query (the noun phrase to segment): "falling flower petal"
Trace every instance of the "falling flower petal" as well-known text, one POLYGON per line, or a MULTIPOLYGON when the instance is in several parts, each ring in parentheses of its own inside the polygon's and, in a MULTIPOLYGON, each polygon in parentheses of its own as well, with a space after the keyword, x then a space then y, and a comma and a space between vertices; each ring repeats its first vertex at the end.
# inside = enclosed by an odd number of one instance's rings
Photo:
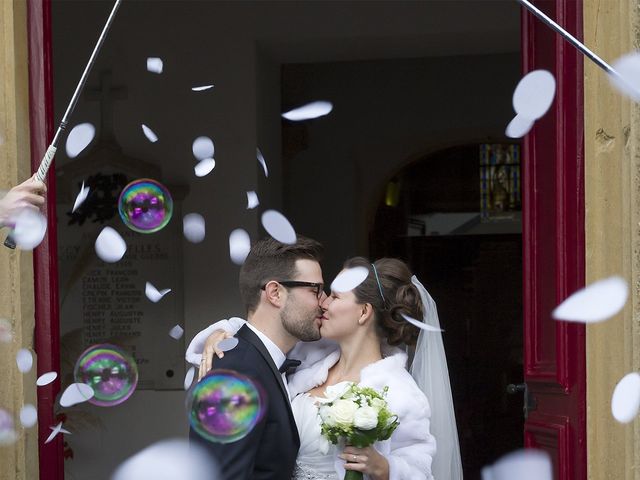
POLYGON ((520 115, 516 115, 511 121, 506 128, 505 133, 507 137, 514 138, 522 138, 530 131, 533 126, 535 122, 524 117, 520 115))
POLYGON ((561 320, 588 323, 598 322, 603 321, 617 314, 625 305, 628 297, 628 286, 625 280, 620 277, 615 276, 596 282, 574 293, 553 310, 552 315, 554 319, 561 320))
POLYGON ((157 142, 158 138, 156 134, 147 126, 145 124, 141 124, 142 129, 144 134, 149 141, 153 143, 157 142))
POLYGON ((184 334, 184 330, 180 325, 176 325, 170 330, 169 335, 171 337, 175 339, 176 340, 180 339, 183 335, 184 334))
POLYGON ((243 229, 234 229, 229 236, 229 248, 231 261, 238 265, 242 265, 250 251, 251 245, 249 234, 243 229))
POLYGON ((17 352, 16 359, 17 367, 20 372, 25 373, 29 372, 31 370, 33 363, 33 357, 31 352, 27 349, 21 349, 17 352))
POLYGON ((10 322, 6 319, 0 317, 0 343, 9 343, 13 340, 12 326, 10 322))
POLYGON ((294 229, 286 217, 276 210, 268 210, 263 213, 261 218, 262 224, 267 233, 273 237, 276 240, 282 243, 289 244, 295 244, 297 240, 297 237, 294 229))
POLYGON ((268 170, 266 162, 264 157, 262 153, 258 147, 257 149, 257 159, 263 169, 265 177, 268 177, 268 170))
POLYGON ((23 427, 28 428, 32 427, 36 424, 37 420, 37 411, 36 407, 30 404, 26 404, 28 405, 23 406, 20 412, 20 420, 23 427))
POLYGON ((185 238, 189 241, 193 243, 199 243, 203 241, 205 237, 205 223, 204 218, 199 214, 195 213, 191 213, 184 216, 183 221, 183 231, 185 238))
POLYGON ((161 58, 155 57, 148 57, 147 60, 147 69, 148 71, 153 73, 160 74, 163 72, 163 62, 161 58))
POLYGON ((211 85, 206 85, 194 87, 192 87, 192 91, 198 92, 207 90, 215 87, 214 86, 213 84, 211 85))
POLYGON ((23 209, 17 214, 13 220, 14 224, 13 237, 18 248, 25 250, 32 250, 38 246, 44 238, 47 228, 47 218, 38 211, 29 209, 23 209))
POLYGON ((195 367, 191 366, 193 367, 190 367, 185 376, 184 383, 184 390, 188 390, 192 384, 194 379, 195 373, 195 367))
POLYGON ((218 474, 218 469, 213 460, 204 449, 194 442, 183 439, 172 439, 159 442, 145 448, 128 459, 119 466, 110 480, 139 480, 143 479, 166 480, 186 479, 191 480, 213 480, 221 478, 218 474))
POLYGON ((291 110, 282 114, 283 117, 291 121, 301 121, 311 119, 313 119, 327 115, 332 111, 333 107, 332 103, 327 101, 315 101, 291 110))
POLYGON ((70 132, 67 138, 66 145, 66 153, 69 158, 74 158, 80 154, 91 142, 95 135, 95 127, 89 123, 83 123, 74 127, 70 132))
POLYGON ((64 390, 59 402, 62 407, 67 407, 90 400, 94 395, 94 391, 89 385, 82 383, 73 383, 64 390))
POLYGON ((192 152, 196 159, 200 161, 205 159, 214 157, 215 149, 214 144, 211 138, 204 136, 200 136, 193 141, 192 148, 192 152))
POLYGON ((433 332, 442 332, 443 330, 439 328, 429 325, 421 321, 415 319, 411 317, 404 314, 401 314, 405 320, 412 324, 413 325, 423 330, 433 332))
POLYGON ((170 289, 165 289, 158 291, 156 287, 152 284, 150 282, 146 282, 145 289, 145 295, 151 302, 156 303, 161 300, 163 296, 172 291, 170 289))
POLYGON ((251 209, 256 208, 259 204, 259 200, 256 192, 254 191, 248 191, 247 194, 247 209, 251 209))
POLYGON ((83 182, 80 191, 77 196, 76 198, 72 209, 72 213, 76 211, 84 202, 88 196, 90 189, 89 187, 85 187, 84 180, 83 182))
POLYGON ((63 423, 61 422, 54 427, 48 427, 53 431, 45 441, 44 443, 46 444, 52 441, 59 433, 70 434, 72 434, 71 433, 63 428, 62 429, 63 423))
POLYGON ((632 52, 622 56, 613 62, 612 66, 620 76, 612 75, 609 76, 610 81, 617 90, 627 96, 636 101, 640 101, 640 52, 632 52))
POLYGON ((201 160, 195 165, 194 170, 196 177, 203 177, 209 174, 215 167, 216 163, 213 158, 206 158, 201 160))
POLYGON ((237 338, 233 337, 229 338, 228 338, 221 340, 218 344, 218 349, 224 352, 231 350, 237 346, 239 342, 237 338))
POLYGON ((56 379, 58 375, 57 372, 48 372, 42 375, 37 379, 36 384, 38 386, 45 386, 51 383, 56 379))
POLYGON ((628 423, 634 420, 637 415, 640 408, 640 374, 633 372, 624 376, 616 386, 612 396, 611 407, 614 418, 621 423, 628 423))
POLYGON ((513 452, 502 457, 491 466, 483 468, 483 479, 498 480, 553 480, 552 465, 549 455, 541 450, 527 449, 513 452))
POLYGON ((119 261, 123 257, 127 250, 127 246, 124 240, 117 231, 112 228, 113 227, 105 226, 97 238, 95 244, 95 249, 97 254, 100 259, 108 263, 114 263, 119 261))
POLYGON ((331 284, 331 290, 339 293, 351 291, 363 282, 369 274, 369 270, 364 267, 356 267, 343 270, 338 274, 331 284))
POLYGON ((543 70, 536 70, 529 73, 522 78, 515 90, 513 96, 513 105, 517 114, 532 120, 536 120, 542 117, 548 110, 553 102, 555 96, 556 84, 555 78, 549 71, 543 70))

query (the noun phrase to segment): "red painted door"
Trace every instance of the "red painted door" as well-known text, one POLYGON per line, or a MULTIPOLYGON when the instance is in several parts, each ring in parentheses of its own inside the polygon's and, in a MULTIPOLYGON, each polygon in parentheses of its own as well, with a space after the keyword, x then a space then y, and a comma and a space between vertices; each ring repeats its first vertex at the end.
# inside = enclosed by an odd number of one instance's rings
MULTIPOLYGON (((584 285, 584 220, 583 87, 582 56, 560 36, 523 9, 522 30, 522 49, 523 69, 524 73, 537 69, 548 69, 557 79, 556 99, 549 112, 537 122, 524 142, 524 180, 523 225, 524 375, 529 397, 525 427, 525 446, 540 448, 549 452, 553 458, 556 479, 586 479, 586 388, 585 331, 582 325, 554 321, 550 316, 551 310, 567 296, 584 285)), ((578 38, 582 38, 582 0, 535 1, 537 6, 578 38)))

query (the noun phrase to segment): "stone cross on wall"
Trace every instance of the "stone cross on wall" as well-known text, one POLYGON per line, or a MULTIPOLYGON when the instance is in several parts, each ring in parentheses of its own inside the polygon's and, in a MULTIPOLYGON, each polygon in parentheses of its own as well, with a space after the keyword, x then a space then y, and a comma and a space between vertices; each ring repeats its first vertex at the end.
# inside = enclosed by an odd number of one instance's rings
POLYGON ((112 87, 112 75, 110 70, 105 70, 100 73, 100 86, 96 88, 88 88, 85 94, 86 100, 96 100, 100 102, 100 115, 99 138, 101 143, 116 143, 114 131, 113 112, 113 104, 115 100, 122 100, 127 98, 127 88, 122 86, 112 87))

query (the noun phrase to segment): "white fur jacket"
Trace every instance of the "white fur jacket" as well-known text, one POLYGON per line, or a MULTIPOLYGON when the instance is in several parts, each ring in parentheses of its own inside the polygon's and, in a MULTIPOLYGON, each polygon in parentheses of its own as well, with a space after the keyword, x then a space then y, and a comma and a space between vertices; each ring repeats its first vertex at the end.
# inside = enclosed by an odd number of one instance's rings
MULTIPOLYGON (((383 351, 384 359, 367 366, 361 371, 360 384, 381 390, 388 385, 387 400, 390 410, 399 416, 399 425, 388 441, 378 442, 373 446, 388 459, 390 470, 390 480, 433 480, 431 469, 432 459, 436 451, 436 442, 429 430, 431 412, 428 400, 406 369, 407 355, 400 349, 384 345, 383 351)), ((316 342, 300 342, 289 354, 290 358, 300 359, 302 363, 288 380, 288 387, 292 398, 326 382, 329 369, 338 361, 340 354, 337 343, 327 340, 321 340, 316 342)), ((206 338, 216 329, 223 329, 231 333, 236 333, 245 321, 236 317, 217 322, 196 335, 188 347, 186 357, 188 362, 199 365, 206 338)))

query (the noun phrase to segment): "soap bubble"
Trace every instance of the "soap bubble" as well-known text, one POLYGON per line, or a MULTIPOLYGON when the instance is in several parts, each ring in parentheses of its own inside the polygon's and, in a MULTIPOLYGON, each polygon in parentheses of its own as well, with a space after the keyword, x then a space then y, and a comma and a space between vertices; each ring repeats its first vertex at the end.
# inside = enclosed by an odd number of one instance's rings
POLYGON ((14 423, 11 414, 4 409, 0 408, 0 446, 9 444, 13 443, 17 439, 17 435, 14 427, 14 423))
POLYGON ((99 344, 89 348, 80 356, 75 365, 74 374, 76 382, 88 385, 94 390, 94 397, 88 400, 92 404, 106 407, 118 405, 126 400, 134 393, 138 380, 138 369, 135 361, 129 354, 119 347, 108 344, 99 344))
POLYGON ((189 407, 188 415, 191 426, 197 433, 211 442, 224 443, 230 443, 241 439, 247 435, 261 419, 264 413, 266 404, 266 397, 258 385, 247 377, 231 370, 213 370, 188 392, 187 403, 189 407))
POLYGON ((128 184, 123 190, 119 198, 118 205, 120 216, 126 226, 139 233, 154 233, 165 227, 170 221, 173 211, 173 202, 170 193, 162 184, 150 179, 139 179, 128 184))

